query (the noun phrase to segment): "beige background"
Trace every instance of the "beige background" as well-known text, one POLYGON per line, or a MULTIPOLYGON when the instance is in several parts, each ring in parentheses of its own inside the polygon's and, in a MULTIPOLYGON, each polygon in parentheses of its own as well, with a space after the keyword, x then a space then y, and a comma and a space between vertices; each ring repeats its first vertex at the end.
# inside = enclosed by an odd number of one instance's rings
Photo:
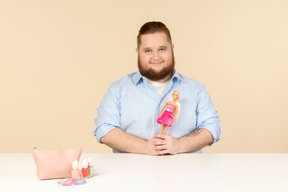
POLYGON ((170 29, 175 47, 176 68, 182 74, 196 79, 205 84, 219 113, 223 125, 221 140, 211 147, 207 147, 204 151, 215 153, 249 152, 288 153, 288 147, 288 65, 288 0, 241 0, 237 1, 225 0, 186 1, 148 0, 144 1, 124 0, 120 1, 40 0, 0 0, 0 130, 0 152, 31 152, 31 148, 35 146, 41 149, 69 148, 80 145, 84 147, 84 152, 112 152, 109 148, 97 143, 92 133, 94 129, 94 119, 97 115, 97 109, 110 84, 127 74, 136 71, 136 37, 139 29, 146 21, 157 20, 163 21, 170 29))

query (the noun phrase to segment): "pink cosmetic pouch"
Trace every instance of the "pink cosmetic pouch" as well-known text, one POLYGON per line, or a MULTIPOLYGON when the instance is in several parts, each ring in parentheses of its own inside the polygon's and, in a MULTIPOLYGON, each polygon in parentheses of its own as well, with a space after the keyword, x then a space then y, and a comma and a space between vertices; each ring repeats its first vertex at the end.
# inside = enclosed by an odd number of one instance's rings
POLYGON ((32 153, 36 165, 37 171, 37 176, 40 180, 51 179, 55 179, 62 178, 71 177, 72 164, 74 160, 75 160, 79 161, 82 151, 82 147, 78 147, 71 149, 49 150, 39 150, 35 148, 34 147, 32 153))

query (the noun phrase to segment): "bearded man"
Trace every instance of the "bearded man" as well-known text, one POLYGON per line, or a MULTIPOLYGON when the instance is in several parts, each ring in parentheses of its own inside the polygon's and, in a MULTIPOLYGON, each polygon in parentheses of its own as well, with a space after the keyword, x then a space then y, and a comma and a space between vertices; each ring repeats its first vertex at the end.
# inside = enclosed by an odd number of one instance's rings
POLYGON ((221 124, 216 110, 204 86, 196 80, 185 77, 176 71, 174 67, 175 65, 172 40, 169 29, 161 22, 154 21, 145 23, 140 29, 137 37, 138 71, 130 74, 113 83, 104 97, 98 111, 98 116, 95 120, 96 128, 93 132, 99 142, 103 143, 112 148, 114 152, 123 152, 154 155, 174 154, 192 152, 202 152, 202 148, 206 146, 211 145, 219 140, 221 131, 221 124), (165 125, 169 128, 166 134, 161 133, 160 130, 162 125, 157 122, 157 114, 166 107, 167 112, 170 112, 173 124, 165 125), (167 103, 172 103, 172 94, 175 101, 177 101, 177 118, 171 111, 174 106, 167 107, 167 103), (175 97, 174 93, 178 93, 175 97))

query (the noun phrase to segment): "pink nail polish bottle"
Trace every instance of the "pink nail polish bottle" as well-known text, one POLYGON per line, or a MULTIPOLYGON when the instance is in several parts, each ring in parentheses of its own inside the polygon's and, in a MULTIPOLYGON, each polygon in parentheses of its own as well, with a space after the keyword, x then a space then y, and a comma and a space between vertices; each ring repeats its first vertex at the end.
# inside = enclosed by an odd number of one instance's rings
POLYGON ((75 162, 74 160, 72 164, 72 168, 71 175, 72 179, 80 179, 80 176, 79 163, 76 159, 75 162))
POLYGON ((83 160, 82 165, 82 171, 81 169, 83 179, 87 179, 88 175, 89 176, 88 161, 87 160, 83 160))
POLYGON ((91 157, 90 159, 89 157, 88 162, 89 176, 89 177, 93 177, 94 175, 94 169, 92 161, 91 157))

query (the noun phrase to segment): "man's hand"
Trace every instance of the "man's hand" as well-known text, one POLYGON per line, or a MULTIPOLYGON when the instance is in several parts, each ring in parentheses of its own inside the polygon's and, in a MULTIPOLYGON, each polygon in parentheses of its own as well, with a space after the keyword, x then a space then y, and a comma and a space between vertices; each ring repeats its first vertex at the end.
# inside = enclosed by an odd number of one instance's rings
POLYGON ((156 147, 156 140, 154 137, 153 139, 146 141, 145 152, 145 154, 157 156, 155 155, 159 155, 159 152, 156 147))
POLYGON ((158 155, 171 154, 176 154, 180 152, 179 150, 180 148, 180 144, 179 140, 169 135, 159 134, 154 134, 153 145, 154 143, 154 148, 156 152, 158 155))

